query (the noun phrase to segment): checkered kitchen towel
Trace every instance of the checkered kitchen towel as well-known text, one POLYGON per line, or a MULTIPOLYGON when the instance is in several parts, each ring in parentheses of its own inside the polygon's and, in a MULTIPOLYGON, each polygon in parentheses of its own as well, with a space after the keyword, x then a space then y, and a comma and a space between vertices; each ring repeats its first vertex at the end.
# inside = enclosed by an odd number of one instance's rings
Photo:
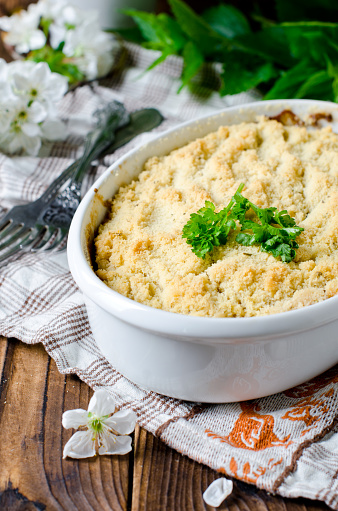
MULTIPOLYGON (((324 501, 338 511, 338 429, 337 425, 338 375, 336 367, 308 383, 274 396, 241 403, 217 405, 205 405, 184 402, 142 390, 128 381, 111 366, 100 353, 91 334, 83 299, 68 270, 65 253, 27 255, 0 270, 0 335, 18 338, 27 343, 42 342, 62 373, 75 373, 92 388, 105 387, 115 393, 119 405, 131 408, 137 413, 139 423, 174 449, 227 475, 255 484, 260 488, 289 497, 303 496, 324 501)), ((259 99, 255 93, 222 98, 215 93, 209 95, 203 86, 193 94, 186 90, 177 97, 178 79, 182 65, 179 58, 172 57, 160 67, 148 73, 142 73, 155 57, 154 53, 129 44, 128 58, 122 71, 95 87, 84 86, 67 94, 60 106, 60 114, 68 123, 70 134, 66 142, 45 145, 38 157, 9 158, 0 154, 0 200, 3 208, 36 199, 47 186, 76 156, 81 146, 84 131, 89 130, 91 115, 101 100, 116 99, 122 101, 129 110, 150 106, 159 108, 167 119, 157 131, 169 128, 184 120, 215 112, 224 107, 259 99)), ((105 165, 109 165, 130 148, 148 139, 151 134, 141 136, 105 159, 105 165)), ((106 167, 102 164, 88 175, 88 186, 106 167)))

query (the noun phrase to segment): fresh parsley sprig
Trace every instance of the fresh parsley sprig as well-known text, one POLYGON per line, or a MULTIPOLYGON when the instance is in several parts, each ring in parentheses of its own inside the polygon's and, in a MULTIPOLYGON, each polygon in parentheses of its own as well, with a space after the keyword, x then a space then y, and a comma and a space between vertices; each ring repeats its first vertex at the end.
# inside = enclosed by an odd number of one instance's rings
POLYGON ((203 258, 217 246, 226 244, 229 232, 237 227, 236 220, 241 224, 241 231, 236 237, 236 242, 247 247, 256 244, 261 244, 261 250, 270 253, 276 258, 280 257, 283 262, 291 262, 295 257, 298 245, 295 240, 304 229, 296 225, 295 220, 284 210, 279 213, 276 207, 260 208, 251 202, 241 194, 244 187, 242 182, 227 206, 219 212, 215 213, 215 205, 207 200, 204 207, 191 215, 189 220, 183 228, 182 235, 192 247, 192 251, 199 257, 203 258), (246 213, 251 209, 253 211, 258 221, 246 217, 246 213))

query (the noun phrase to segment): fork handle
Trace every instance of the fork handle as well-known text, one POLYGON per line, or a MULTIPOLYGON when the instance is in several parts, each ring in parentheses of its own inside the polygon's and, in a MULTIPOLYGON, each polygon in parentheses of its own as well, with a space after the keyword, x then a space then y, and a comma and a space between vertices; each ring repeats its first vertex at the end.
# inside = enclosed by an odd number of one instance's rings
POLYGON ((86 138, 84 152, 82 156, 76 160, 63 171, 48 187, 45 191, 40 197, 41 201, 48 202, 53 199, 52 198, 56 196, 66 181, 72 176, 83 160, 84 153, 89 153, 91 148, 92 142, 88 134, 86 138))
POLYGON ((52 199, 52 197, 56 195, 65 183, 71 176, 75 171, 79 163, 79 158, 70 165, 51 183, 45 191, 40 197, 41 201, 47 202, 52 199))
POLYGON ((124 126, 130 122, 130 118, 124 106, 115 100, 94 112, 98 120, 96 128, 88 135, 88 143, 77 168, 72 178, 71 183, 76 185, 81 184, 88 168, 89 164, 94 160, 114 141, 116 130, 124 126))
POLYGON ((114 101, 103 107, 97 110, 94 115, 97 119, 97 127, 86 136, 83 154, 80 158, 75 161, 60 174, 49 186, 40 198, 44 202, 48 202, 56 196, 66 181, 72 176, 71 183, 77 183, 81 184, 90 163, 94 160, 114 141, 116 129, 126 125, 129 121, 129 116, 122 104, 116 101, 114 101))

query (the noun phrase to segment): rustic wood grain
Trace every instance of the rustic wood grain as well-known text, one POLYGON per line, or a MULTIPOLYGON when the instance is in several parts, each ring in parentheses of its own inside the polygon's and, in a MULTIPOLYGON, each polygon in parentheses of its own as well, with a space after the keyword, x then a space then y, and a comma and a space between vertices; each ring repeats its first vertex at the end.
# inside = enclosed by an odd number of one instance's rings
MULTIPOLYGON (((166 446, 158 439, 138 427, 135 431, 135 448, 132 502, 132 511, 192 511, 217 510, 204 503, 202 495, 208 486, 221 475, 207 467, 179 454, 166 446)), ((278 496, 273 496, 251 485, 234 480, 234 491, 218 509, 232 511, 309 511, 330 510, 325 504, 304 499, 284 499, 278 496)))
POLYGON ((34 3, 38 0, 0 0, 0 14, 1 16, 6 15, 10 15, 14 12, 21 9, 22 8, 26 8, 30 3, 34 3))
MULTIPOLYGON (((135 450, 128 456, 115 457, 103 456, 88 460, 62 460, 62 450, 73 431, 62 430, 61 419, 63 411, 75 408, 87 408, 92 391, 75 376, 62 376, 41 345, 29 346, 13 339, 9 340, 0 337, 0 507, 1 511, 196 511, 214 510, 203 502, 202 493, 213 480, 221 476, 209 468, 182 456, 145 431, 137 427, 135 434, 135 450)), ((217 509, 232 511, 323 511, 330 509, 324 504, 303 499, 291 500, 273 496, 250 485, 235 481, 234 493, 217 509)), ((0 0, 0 16, 9 14, 18 7, 28 5, 29 0, 0 0)), ((0 41, 0 56, 9 60, 9 56, 0 41)), ((158 10, 164 9, 165 0, 159 2, 158 10)))
MULTIPOLYGON (((42 345, 30 346, 13 339, 0 338, 0 369, 1 373, 0 396, 0 511, 192 511, 212 510, 203 501, 202 494, 209 484, 220 475, 209 468, 179 454, 166 446, 158 439, 140 428, 136 427, 134 451, 128 456, 102 456, 87 460, 62 460, 62 450, 73 431, 62 429, 61 418, 64 410, 76 408, 87 408, 92 391, 76 377, 71 375, 65 376, 59 373, 55 364, 46 353, 42 345)), ((324 504, 303 499, 291 500, 269 495, 251 485, 235 481, 234 493, 217 509, 232 511, 322 511, 330 509, 324 504)))
POLYGON ((52 511, 70 510, 89 511, 93 510, 126 511, 128 504, 129 456, 102 456, 87 460, 62 460, 62 450, 72 431, 62 429, 61 418, 64 410, 76 408, 87 408, 92 391, 76 377, 72 376, 65 377, 59 373, 54 362, 48 356, 41 345, 29 346, 14 340, 7 341, 3 338, 0 342, 1 393, 0 398, 0 510, 16 508, 13 503, 23 509, 44 509, 52 511))

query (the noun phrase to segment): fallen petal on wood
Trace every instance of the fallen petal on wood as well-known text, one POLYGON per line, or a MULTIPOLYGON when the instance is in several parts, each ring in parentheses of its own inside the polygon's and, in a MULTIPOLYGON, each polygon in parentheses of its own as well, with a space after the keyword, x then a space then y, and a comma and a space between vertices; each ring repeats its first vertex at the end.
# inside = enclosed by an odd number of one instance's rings
POLYGON ((233 489, 233 482, 225 478, 218 478, 210 484, 203 494, 203 498, 206 503, 207 504, 213 507, 219 507, 223 501, 232 493, 233 489))

